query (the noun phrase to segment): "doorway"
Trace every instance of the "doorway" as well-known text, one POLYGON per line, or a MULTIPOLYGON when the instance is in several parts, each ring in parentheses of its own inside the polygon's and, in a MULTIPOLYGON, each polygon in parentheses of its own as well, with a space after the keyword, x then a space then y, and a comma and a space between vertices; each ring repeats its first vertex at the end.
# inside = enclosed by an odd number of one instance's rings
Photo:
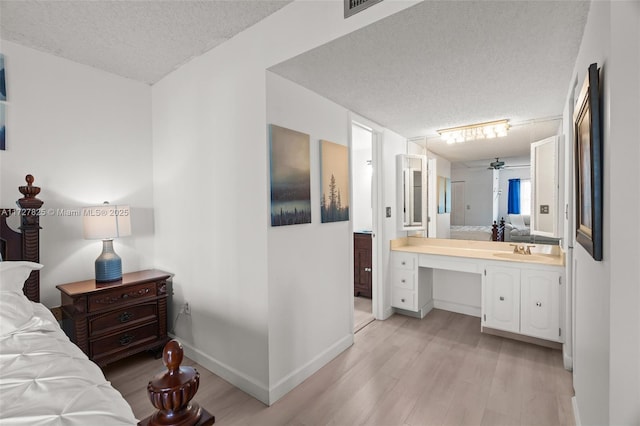
POLYGON ((373 189, 374 164, 373 157, 373 147, 375 135, 373 129, 352 120, 351 131, 351 151, 352 193, 353 241, 354 277, 353 283, 354 305, 354 333, 358 332, 374 320, 373 311, 374 285, 374 244, 373 189))

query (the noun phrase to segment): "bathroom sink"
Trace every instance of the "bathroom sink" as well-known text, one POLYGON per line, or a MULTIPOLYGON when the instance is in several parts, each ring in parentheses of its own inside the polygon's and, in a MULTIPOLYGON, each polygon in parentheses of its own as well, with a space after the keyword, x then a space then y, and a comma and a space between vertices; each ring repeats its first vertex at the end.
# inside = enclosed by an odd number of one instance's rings
POLYGON ((557 256, 541 254, 523 254, 507 252, 502 252, 500 253, 493 253, 493 256, 504 259, 514 260, 528 262, 526 261, 535 262, 547 262, 552 261, 557 258, 557 256))

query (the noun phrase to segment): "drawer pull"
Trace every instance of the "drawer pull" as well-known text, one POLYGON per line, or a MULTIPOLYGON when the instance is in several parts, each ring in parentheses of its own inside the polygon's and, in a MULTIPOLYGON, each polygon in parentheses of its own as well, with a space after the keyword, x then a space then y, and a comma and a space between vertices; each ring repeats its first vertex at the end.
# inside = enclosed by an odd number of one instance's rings
POLYGON ((500 296, 499 299, 500 301, 504 301, 504 297, 502 296, 500 296))
POLYGON ((405 279, 401 279, 401 282, 404 283, 407 281, 405 279))
POLYGON ((119 341, 119 342, 121 346, 125 346, 129 344, 134 340, 134 336, 129 334, 126 334, 120 338, 119 341))
POLYGON ((402 260, 401 265, 405 266, 403 265, 406 265, 406 263, 407 262, 403 261, 402 260))
POLYGON ((121 314, 120 314, 118 318, 119 322, 121 323, 125 323, 132 319, 133 318, 133 314, 129 312, 125 312, 121 314))
POLYGON ((365 267, 364 270, 366 272, 371 272, 372 270, 371 268, 365 267))
POLYGON ((541 305, 541 302, 536 302, 536 306, 539 307, 541 307, 542 303, 541 305))
POLYGON ((404 303, 405 301, 405 299, 403 298, 401 298, 401 302, 404 303))

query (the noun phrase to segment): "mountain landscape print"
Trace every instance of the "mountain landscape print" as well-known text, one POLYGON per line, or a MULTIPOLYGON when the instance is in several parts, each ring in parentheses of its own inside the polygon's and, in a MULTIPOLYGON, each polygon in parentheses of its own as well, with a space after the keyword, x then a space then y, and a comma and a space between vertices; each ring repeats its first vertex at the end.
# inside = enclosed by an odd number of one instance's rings
POLYGON ((310 174, 310 136, 306 134, 271 124, 269 128, 270 155, 271 205, 271 226, 278 226, 311 223, 310 174))

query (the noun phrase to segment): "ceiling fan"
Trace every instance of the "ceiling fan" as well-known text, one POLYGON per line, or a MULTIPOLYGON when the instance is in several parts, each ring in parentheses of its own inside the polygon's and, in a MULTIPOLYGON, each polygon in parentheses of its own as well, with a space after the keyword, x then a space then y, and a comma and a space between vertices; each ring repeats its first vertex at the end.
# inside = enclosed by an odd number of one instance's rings
POLYGON ((494 161, 490 163, 488 169, 499 170, 507 168, 520 168, 531 167, 527 164, 519 165, 505 165, 504 161, 499 160, 499 157, 495 157, 495 161, 494 161))

